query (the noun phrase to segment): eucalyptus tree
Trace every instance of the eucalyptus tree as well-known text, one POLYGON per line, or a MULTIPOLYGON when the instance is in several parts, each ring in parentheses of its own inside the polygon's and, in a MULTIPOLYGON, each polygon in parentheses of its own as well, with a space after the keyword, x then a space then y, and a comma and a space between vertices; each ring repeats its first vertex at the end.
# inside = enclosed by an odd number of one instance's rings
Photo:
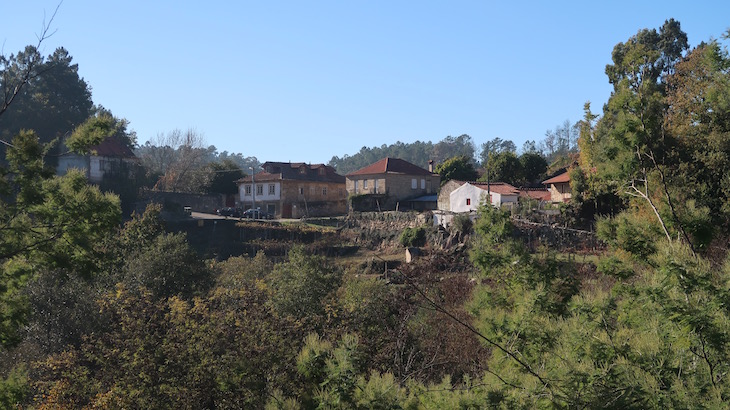
POLYGON ((688 244, 692 243, 681 222, 671 192, 668 174, 677 164, 672 160, 672 151, 676 145, 675 138, 668 132, 665 121, 667 110, 667 80, 674 72, 688 46, 686 34, 681 30, 679 22, 672 19, 665 22, 659 31, 652 29, 643 29, 623 43, 616 44, 612 53, 613 64, 606 65, 606 73, 613 90, 600 119, 591 133, 582 138, 583 162, 593 188, 612 191, 627 200, 633 199, 647 208, 654 217, 667 239, 672 241, 674 230, 678 230, 688 244))

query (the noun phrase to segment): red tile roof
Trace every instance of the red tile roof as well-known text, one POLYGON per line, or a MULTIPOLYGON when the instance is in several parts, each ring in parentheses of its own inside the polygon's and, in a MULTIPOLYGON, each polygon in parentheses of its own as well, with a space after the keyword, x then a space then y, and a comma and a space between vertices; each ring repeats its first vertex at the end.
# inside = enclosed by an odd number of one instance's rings
POLYGON ((487 190, 503 195, 519 195, 519 190, 513 186, 507 183, 501 182, 490 182, 488 185, 487 182, 470 182, 468 183, 486 191, 487 190))
POLYGON ((370 165, 347 175, 348 176, 382 174, 393 174, 418 175, 429 176, 434 174, 429 171, 402 159, 386 157, 370 165))
MULTIPOLYGON (((255 174, 254 178, 256 182, 262 182, 284 180, 294 180, 345 183, 345 177, 340 175, 335 172, 334 168, 323 164, 308 164, 301 162, 296 163, 286 162, 274 162, 268 161, 262 165, 263 171, 255 174)), ((251 176, 249 175, 236 182, 251 182, 251 176)))
POLYGON ((545 201, 551 201, 551 194, 549 190, 545 188, 521 188, 519 195, 522 197, 528 197, 534 199, 545 201))
POLYGON ((567 171, 547 180, 543 181, 542 183, 547 185, 551 184, 560 183, 565 183, 570 182, 570 179, 569 172, 567 171))
POLYGON ((131 149, 116 138, 112 137, 108 137, 98 145, 91 147, 90 150, 94 156, 105 157, 135 158, 135 155, 131 149))

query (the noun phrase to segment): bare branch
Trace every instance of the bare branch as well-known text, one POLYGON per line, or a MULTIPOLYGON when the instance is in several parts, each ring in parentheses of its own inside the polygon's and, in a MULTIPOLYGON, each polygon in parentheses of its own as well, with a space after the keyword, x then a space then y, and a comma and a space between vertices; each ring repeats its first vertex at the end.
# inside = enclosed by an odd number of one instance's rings
POLYGON ((632 180, 627 188, 631 191, 624 191, 624 193, 631 196, 638 197, 645 199, 655 214, 671 246, 672 240, 671 236, 669 233, 665 223, 653 201, 650 196, 650 193, 648 179, 644 170, 644 179, 632 180), (643 182, 643 191, 636 187, 636 181, 643 182))
POLYGON ((486 342, 504 353, 517 363, 528 373, 540 381, 541 384, 549 391, 551 395, 554 395, 552 383, 541 376, 527 363, 518 357, 518 353, 513 352, 481 333, 470 324, 465 322, 430 298, 411 278, 401 272, 406 281, 424 300, 438 311, 442 313, 486 342))
MULTIPOLYGON (((35 70, 43 59, 39 51, 44 41, 53 35, 56 31, 50 32, 51 26, 63 1, 61 1, 56 7, 47 24, 44 19, 40 33, 36 35, 37 42, 34 48, 38 55, 31 58, 22 72, 18 83, 14 85, 8 83, 9 78, 7 75, 7 70, 3 70, 3 79, 4 97, 0 107, 0 116, 4 113, 20 93, 24 86, 39 75, 35 70)), ((0 55, 4 63, 9 64, 3 55, 0 55)), ((1 141, 6 145, 13 146, 5 141, 1 141)))
POLYGON ((645 153, 646 157, 650 159, 653 165, 655 170, 659 173, 662 186, 664 192, 673 217, 675 221, 678 228, 682 234, 692 253, 695 257, 697 256, 695 248, 687 233, 679 219, 668 189, 668 185, 666 181, 665 175, 663 171, 659 166, 652 151, 650 149, 649 153, 645 153))

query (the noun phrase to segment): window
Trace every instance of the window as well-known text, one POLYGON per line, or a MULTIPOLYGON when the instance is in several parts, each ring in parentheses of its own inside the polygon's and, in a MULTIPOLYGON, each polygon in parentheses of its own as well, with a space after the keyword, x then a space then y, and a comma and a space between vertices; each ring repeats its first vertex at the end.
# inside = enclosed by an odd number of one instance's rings
POLYGON ((377 193, 378 193, 378 179, 375 179, 374 182, 374 192, 377 193))
POLYGON ((299 193, 300 195, 304 195, 304 188, 300 186, 299 189, 299 193))
POLYGON ((471 205, 471 200, 472 199, 468 198, 466 200, 466 205, 469 206, 471 205))
POLYGON ((260 184, 256 186, 256 194, 259 195, 263 195, 263 185, 260 185, 260 184))
POLYGON ((358 182, 360 181, 356 180, 354 182, 354 192, 357 193, 358 193, 358 182))
POLYGON ((250 185, 246 185, 245 188, 245 195, 250 196, 252 191, 252 186, 250 185))
POLYGON ((326 169, 323 167, 319 169, 319 175, 324 176, 326 173, 326 169))
POLYGON ((303 164, 299 169, 300 174, 306 174, 306 168, 303 164))
POLYGON ((322 194, 323 196, 327 196, 327 187, 323 187, 322 190, 322 194))
POLYGON ((417 189, 417 179, 413 178, 412 180, 411 187, 413 189, 417 189))
POLYGON ((365 191, 368 187, 368 183, 367 185, 368 180, 366 179, 364 180, 363 181, 363 188, 365 191))
POLYGON ((310 196, 312 196, 312 198, 315 194, 315 188, 316 187, 312 186, 310 188, 310 196))
POLYGON ((426 181, 425 179, 421 179, 421 188, 422 190, 426 188, 426 181))
POLYGON ((269 184, 269 192, 268 190, 269 195, 275 195, 275 184, 269 184))

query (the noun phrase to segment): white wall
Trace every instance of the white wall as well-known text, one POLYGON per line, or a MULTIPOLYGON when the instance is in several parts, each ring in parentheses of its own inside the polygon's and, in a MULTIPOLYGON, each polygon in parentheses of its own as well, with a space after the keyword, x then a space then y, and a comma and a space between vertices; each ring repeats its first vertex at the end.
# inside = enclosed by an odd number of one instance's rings
MULTIPOLYGON (((487 191, 479 187, 466 183, 450 193, 450 211, 455 212, 467 212, 477 210, 481 203, 487 200, 487 191), (467 199, 469 199, 471 204, 467 205, 467 199)), ((518 202, 518 194, 502 194, 492 191, 491 193, 492 205, 496 207, 500 207, 504 205, 518 202)))
POLYGON ((253 199, 253 194, 255 194, 255 201, 278 201, 281 197, 281 186, 280 182, 255 182, 255 186, 251 187, 251 183, 245 183, 239 184, 239 194, 240 202, 247 203, 251 203, 253 199), (255 192, 256 186, 263 186, 263 192, 260 194, 255 192), (274 184, 274 193, 269 195, 269 186, 274 184), (251 193, 247 195, 246 190, 247 186, 251 188, 251 193))
POLYGON ((468 183, 464 184, 450 193, 450 211, 455 212, 467 212, 478 209, 479 206, 482 201, 486 201, 487 196, 487 192, 468 183), (471 200, 469 201, 469 205, 467 205, 467 199, 471 200))
POLYGON ((97 156, 91 156, 90 161, 89 172, 88 176, 90 182, 94 183, 98 183, 103 179, 104 171, 101 166, 102 158, 97 156))
POLYGON ((518 194, 509 194, 505 195, 494 192, 492 192, 492 205, 496 207, 500 207, 503 205, 507 205, 518 202, 518 194))
POLYGON ((69 169, 75 168, 82 170, 88 175, 89 164, 88 157, 72 154, 68 155, 63 155, 59 157, 57 171, 56 170, 57 175, 66 175, 69 169))

